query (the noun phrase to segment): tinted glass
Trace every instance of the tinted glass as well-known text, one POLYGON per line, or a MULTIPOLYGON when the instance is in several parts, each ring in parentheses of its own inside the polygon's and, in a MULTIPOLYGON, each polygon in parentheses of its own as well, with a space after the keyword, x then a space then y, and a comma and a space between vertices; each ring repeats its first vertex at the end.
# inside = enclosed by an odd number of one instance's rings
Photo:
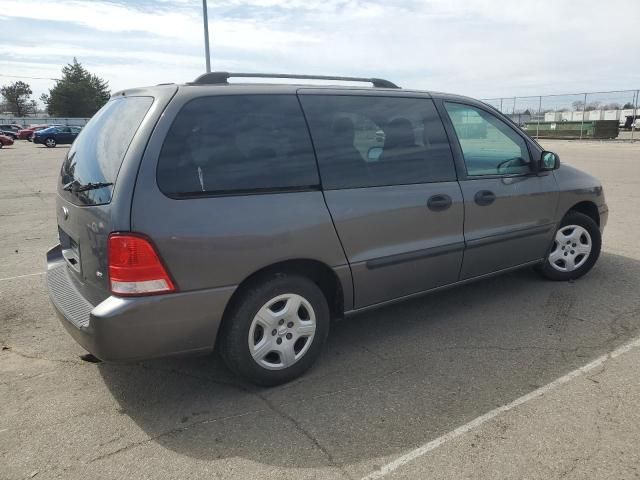
POLYGON ((530 156, 524 139, 505 123, 493 115, 481 109, 466 105, 446 102, 445 106, 453 124, 463 153, 468 175, 476 176, 483 175, 521 174, 530 172, 530 156))
MULTIPOLYGON (((75 139, 62 166, 61 175, 61 186, 69 184, 84 185, 91 183, 114 183, 128 147, 143 119, 153 102, 153 97, 118 97, 111 100, 95 114, 75 139)), ((61 189, 61 193, 74 202, 88 205, 106 203, 110 202, 113 185, 101 188, 79 192, 68 192, 61 189)))
POLYGON ((308 120, 318 157, 323 186, 327 189, 353 188, 390 185, 451 181, 456 178, 450 147, 443 126, 433 103, 430 99, 393 98, 389 97, 302 95, 301 100, 308 120))
POLYGON ((277 189, 297 189, 319 185, 317 169, 309 136, 299 104, 295 95, 233 95, 196 98, 186 104, 176 117, 166 137, 158 162, 157 179, 160 189, 167 195, 176 196, 266 191, 277 189))

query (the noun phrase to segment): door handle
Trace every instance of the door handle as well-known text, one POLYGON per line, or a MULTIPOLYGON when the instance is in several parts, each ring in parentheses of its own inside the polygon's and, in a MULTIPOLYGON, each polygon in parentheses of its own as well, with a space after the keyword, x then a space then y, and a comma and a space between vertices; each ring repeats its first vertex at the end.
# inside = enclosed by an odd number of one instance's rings
POLYGON ((452 201, 451 197, 445 194, 437 194, 430 197, 427 202, 427 206, 430 210, 435 211, 442 211, 448 209, 452 205, 452 201))
POLYGON ((476 193, 474 197, 475 203, 481 206, 486 206, 491 204, 495 201, 496 197, 494 193, 490 191, 486 190, 481 190, 476 193))

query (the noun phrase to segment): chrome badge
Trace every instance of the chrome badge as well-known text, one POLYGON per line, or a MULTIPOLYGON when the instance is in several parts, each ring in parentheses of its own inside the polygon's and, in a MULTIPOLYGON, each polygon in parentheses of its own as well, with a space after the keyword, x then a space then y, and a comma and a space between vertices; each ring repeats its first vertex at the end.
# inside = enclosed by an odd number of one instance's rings
POLYGON ((69 211, 67 207, 63 206, 62 209, 63 216, 65 220, 67 220, 69 215, 69 211))

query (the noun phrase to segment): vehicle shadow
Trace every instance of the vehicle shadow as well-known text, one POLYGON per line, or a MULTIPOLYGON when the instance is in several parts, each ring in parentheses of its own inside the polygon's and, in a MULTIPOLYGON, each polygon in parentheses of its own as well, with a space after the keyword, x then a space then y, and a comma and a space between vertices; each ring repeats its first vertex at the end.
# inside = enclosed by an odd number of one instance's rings
POLYGON ((640 299, 637 294, 640 261, 605 252, 592 272, 574 283, 545 282, 530 268, 335 322, 321 362, 303 378, 278 388, 260 389, 239 381, 214 357, 163 360, 132 365, 99 364, 100 374, 124 412, 162 447, 198 459, 241 457, 267 464, 291 467, 349 466, 367 459, 388 455, 401 454, 557 378, 637 335, 640 328, 640 299))

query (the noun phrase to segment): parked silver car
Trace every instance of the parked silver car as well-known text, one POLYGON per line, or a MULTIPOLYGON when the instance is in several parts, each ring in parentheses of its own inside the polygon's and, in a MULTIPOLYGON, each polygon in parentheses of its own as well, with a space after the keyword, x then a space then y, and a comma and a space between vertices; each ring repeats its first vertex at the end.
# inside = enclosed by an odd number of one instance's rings
MULTIPOLYGON (((58 179, 57 214, 60 243, 47 253, 49 294, 64 326, 82 346, 102 360, 119 361, 220 350, 229 368, 253 382, 271 386, 300 376, 317 358, 328 335, 331 319, 526 266, 534 266, 549 280, 574 280, 589 271, 597 260, 608 211, 599 181, 559 161, 557 154, 547 152, 507 118, 488 105, 466 97, 401 89, 385 79, 347 79, 372 82, 373 87, 350 87, 227 83, 232 74, 214 71, 187 85, 163 85, 118 92, 86 125, 68 152, 58 179)), ((266 76, 262 74, 236 74, 241 77, 266 76)), ((324 77, 339 83, 344 77, 324 77)))

